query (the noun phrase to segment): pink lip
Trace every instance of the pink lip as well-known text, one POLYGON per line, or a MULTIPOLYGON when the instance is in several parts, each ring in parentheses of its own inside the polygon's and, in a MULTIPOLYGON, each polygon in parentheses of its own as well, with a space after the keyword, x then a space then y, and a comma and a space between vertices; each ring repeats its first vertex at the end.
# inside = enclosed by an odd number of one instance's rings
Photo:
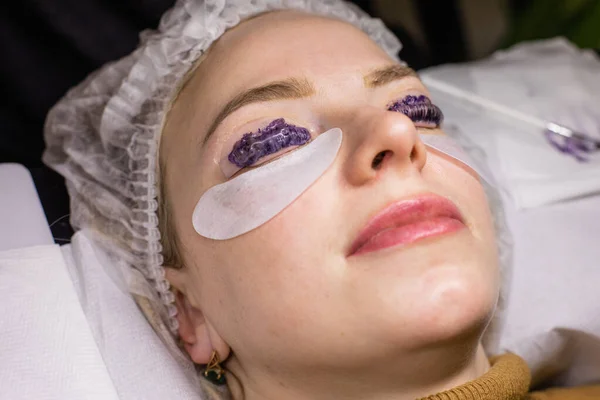
POLYGON ((446 198, 436 195, 430 194, 393 203, 373 217, 360 232, 350 248, 349 256, 367 253, 402 244, 406 245, 422 239, 454 232, 465 227, 463 218, 456 205, 446 198))

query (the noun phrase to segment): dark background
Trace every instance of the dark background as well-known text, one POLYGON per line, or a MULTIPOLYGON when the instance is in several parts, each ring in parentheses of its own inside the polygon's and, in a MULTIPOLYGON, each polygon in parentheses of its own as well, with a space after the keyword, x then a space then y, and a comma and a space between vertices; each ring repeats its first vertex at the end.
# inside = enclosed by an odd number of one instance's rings
MULTIPOLYGON (((43 122, 48 110, 67 90, 103 64, 128 54, 136 47, 139 32, 144 29, 156 27, 161 15, 174 4, 173 0, 4 0, 0 5, 0 53, 3 59, 0 66, 0 162, 15 162, 23 164, 30 169, 50 223, 68 213, 68 200, 62 179, 42 165, 41 156, 43 149, 43 122)), ((384 20, 403 42, 402 58, 416 69, 439 64, 466 61, 475 57, 468 47, 462 9, 466 2, 457 0, 412 0, 411 6, 422 36, 419 42, 392 18, 390 8, 383 9, 374 2, 367 0, 353 0, 361 7, 371 14, 384 20)), ((504 0, 505 17, 509 25, 506 33, 490 51, 523 40, 564 35, 581 46, 600 48, 600 0, 579 1, 563 0, 504 0)), ((55 237, 69 237, 67 219, 51 226, 55 237)))

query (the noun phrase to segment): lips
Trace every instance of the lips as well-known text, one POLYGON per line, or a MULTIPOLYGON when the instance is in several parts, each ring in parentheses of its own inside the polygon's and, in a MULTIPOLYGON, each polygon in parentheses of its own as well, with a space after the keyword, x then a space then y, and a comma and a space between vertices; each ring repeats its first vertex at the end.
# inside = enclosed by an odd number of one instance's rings
POLYGON ((422 239, 454 232, 465 227, 463 218, 457 206, 449 200, 437 195, 430 194, 395 202, 388 206, 368 221, 352 244, 348 256, 362 254, 402 244, 406 245, 422 239))

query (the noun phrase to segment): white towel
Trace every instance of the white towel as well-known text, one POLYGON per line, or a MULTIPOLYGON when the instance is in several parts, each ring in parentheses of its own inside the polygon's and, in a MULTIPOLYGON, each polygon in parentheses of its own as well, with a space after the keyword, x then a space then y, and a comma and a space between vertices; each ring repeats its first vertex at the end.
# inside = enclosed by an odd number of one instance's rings
POLYGON ((59 246, 47 245, 0 252, 0 291, 2 298, 0 305, 0 399, 5 400, 96 400, 116 400, 118 397, 79 302, 65 265, 59 246))
POLYGON ((220 390, 200 380, 191 361, 165 344, 149 324, 131 296, 132 276, 111 261, 101 249, 82 231, 78 231, 73 238, 72 244, 60 248, 55 245, 30 247, 0 252, 0 292, 4 296, 0 306, 0 400, 158 400, 167 399, 190 400, 206 400, 220 398, 220 390))
POLYGON ((129 292, 135 287, 138 294, 144 295, 143 288, 148 286, 142 277, 140 284, 136 284, 137 277, 131 273, 131 266, 113 261, 90 237, 86 230, 79 231, 73 236, 71 244, 62 247, 66 262, 86 317, 107 369, 120 399, 130 399, 159 400, 168 399, 187 400, 212 398, 204 393, 192 363, 176 349, 169 349, 149 324, 129 292))

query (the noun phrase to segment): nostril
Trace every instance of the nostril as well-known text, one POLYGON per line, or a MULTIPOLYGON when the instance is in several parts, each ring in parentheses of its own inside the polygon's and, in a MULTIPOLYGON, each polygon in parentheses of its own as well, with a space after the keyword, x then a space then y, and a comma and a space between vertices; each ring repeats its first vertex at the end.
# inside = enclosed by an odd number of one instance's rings
POLYGON ((412 150, 410 156, 411 163, 412 161, 413 163, 418 156, 419 156, 418 152, 419 152, 415 145, 415 147, 412 150))
POLYGON ((391 155, 391 151, 387 150, 379 153, 375 156, 372 162, 372 168, 376 170, 380 168, 383 161, 387 154, 390 153, 391 155))
POLYGON ((425 146, 423 143, 419 142, 415 146, 414 145, 410 155, 410 159, 412 163, 416 163, 420 165, 424 163, 426 158, 427 151, 425 146))

